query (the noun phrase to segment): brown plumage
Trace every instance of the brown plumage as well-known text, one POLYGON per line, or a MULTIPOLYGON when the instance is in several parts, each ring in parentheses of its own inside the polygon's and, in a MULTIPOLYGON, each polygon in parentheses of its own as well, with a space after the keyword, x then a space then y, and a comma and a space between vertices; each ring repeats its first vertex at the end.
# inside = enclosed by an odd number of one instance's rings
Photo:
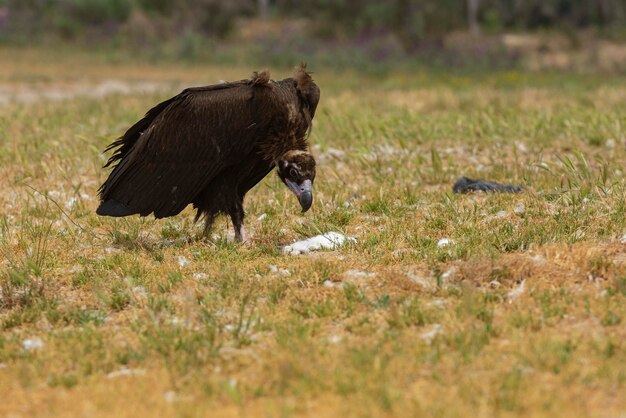
POLYGON ((217 213, 225 213, 231 215, 237 239, 242 241, 243 203, 245 194, 268 174, 276 165, 280 179, 296 194, 304 211, 308 210, 312 203, 312 184, 315 178, 315 161, 308 149, 307 138, 319 99, 320 91, 303 65, 299 66, 292 77, 279 81, 270 80, 269 72, 254 73, 250 79, 202 87, 190 88, 152 108, 119 139, 110 145, 107 150, 116 149, 105 167, 116 164, 99 191, 101 202, 96 213, 107 216, 153 215, 157 218, 175 216, 191 203, 197 210, 196 221, 204 215, 207 234, 217 213))

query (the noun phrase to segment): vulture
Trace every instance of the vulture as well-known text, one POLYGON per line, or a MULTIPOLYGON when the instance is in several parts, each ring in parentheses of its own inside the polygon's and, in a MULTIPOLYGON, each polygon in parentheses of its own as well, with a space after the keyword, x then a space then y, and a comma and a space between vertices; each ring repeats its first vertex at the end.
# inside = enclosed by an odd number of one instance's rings
POLYGON ((207 236, 216 216, 221 213, 230 215, 238 242, 246 239, 243 229, 244 212, 243 205, 245 194, 276 167, 279 178, 296 196, 304 213, 311 207, 313 200, 312 189, 316 173, 316 164, 307 142, 320 96, 320 91, 304 64, 295 69, 293 76, 280 81, 271 80, 269 71, 255 72, 250 79, 200 87, 187 88, 177 95, 155 106, 118 139, 107 147, 105 152, 116 149, 104 167, 115 165, 99 191, 100 203, 96 213, 102 216, 122 217, 136 214, 161 218, 177 215, 191 203, 196 210, 195 222, 204 217, 207 236))

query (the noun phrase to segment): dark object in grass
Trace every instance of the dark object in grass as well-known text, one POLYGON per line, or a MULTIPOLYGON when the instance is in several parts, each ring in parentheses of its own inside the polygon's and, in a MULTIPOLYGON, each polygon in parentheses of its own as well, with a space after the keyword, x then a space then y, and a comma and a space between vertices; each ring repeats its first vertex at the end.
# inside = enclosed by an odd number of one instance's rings
POLYGON ((505 185, 495 182, 488 181, 480 179, 473 179, 466 177, 460 177, 453 186, 453 192, 463 194, 471 192, 495 192, 518 193, 523 191, 522 187, 515 185, 505 185))
POLYGON ((130 127, 122 137, 110 145, 106 150, 116 149, 105 167, 115 163, 113 170, 99 190, 101 202, 97 210, 98 215, 119 217, 137 214, 144 216, 152 214, 157 218, 175 216, 191 203, 197 210, 195 221, 204 216, 207 236, 217 213, 230 214, 237 240, 244 240, 242 228, 244 216, 243 203, 245 194, 276 167, 279 178, 297 197, 304 213, 312 206, 312 187, 316 174, 314 157, 310 154, 307 140, 320 95, 320 90, 302 64, 291 77, 280 81, 270 80, 269 72, 254 73, 250 79, 188 89, 150 109, 145 117, 130 127))

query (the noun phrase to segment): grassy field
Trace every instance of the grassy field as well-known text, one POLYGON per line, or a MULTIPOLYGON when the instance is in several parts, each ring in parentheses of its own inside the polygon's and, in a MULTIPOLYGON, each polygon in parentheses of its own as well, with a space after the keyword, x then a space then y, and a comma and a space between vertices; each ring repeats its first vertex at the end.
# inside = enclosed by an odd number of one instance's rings
MULTIPOLYGON (((624 176, 626 161, 626 78, 608 75, 510 72, 461 75, 415 71, 370 78, 353 71, 334 73, 312 67, 323 94, 310 139, 319 164, 313 209, 303 216, 295 199, 273 173, 246 196, 247 226, 253 237, 248 245, 233 244, 231 223, 224 217, 216 222, 212 239, 201 239, 202 225, 193 225, 192 210, 167 220, 97 218, 97 188, 107 176, 102 149, 154 104, 187 86, 248 77, 253 68, 126 64, 84 54, 4 50, 0 52, 0 294, 0 417, 50 416, 129 417, 183 416, 342 417, 427 416, 455 417, 518 416, 618 417, 626 415, 626 232, 624 176), (452 195, 452 184, 461 174, 522 185, 527 192, 517 195, 452 195), (284 255, 280 247, 327 230, 341 232, 357 240, 340 248, 297 256, 284 255), (142 95, 130 87, 148 80, 154 88, 142 95), (100 88, 113 80, 127 95, 100 88)), ((290 69, 271 68, 274 79, 288 76, 290 69)))

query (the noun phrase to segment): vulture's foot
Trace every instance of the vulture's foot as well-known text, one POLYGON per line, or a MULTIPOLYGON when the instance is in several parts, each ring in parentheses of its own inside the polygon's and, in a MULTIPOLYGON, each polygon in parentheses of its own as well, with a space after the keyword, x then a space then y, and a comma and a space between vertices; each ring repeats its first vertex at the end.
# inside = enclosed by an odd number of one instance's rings
POLYGON ((246 232, 245 228, 242 224, 239 229, 235 228, 235 240, 241 243, 246 244, 250 242, 249 238, 250 238, 248 234, 246 232))
POLYGON ((244 212, 242 204, 236 204, 229 212, 231 218, 235 233, 235 237, 236 241, 241 242, 246 242, 246 237, 245 230, 243 224, 244 216, 244 212))

